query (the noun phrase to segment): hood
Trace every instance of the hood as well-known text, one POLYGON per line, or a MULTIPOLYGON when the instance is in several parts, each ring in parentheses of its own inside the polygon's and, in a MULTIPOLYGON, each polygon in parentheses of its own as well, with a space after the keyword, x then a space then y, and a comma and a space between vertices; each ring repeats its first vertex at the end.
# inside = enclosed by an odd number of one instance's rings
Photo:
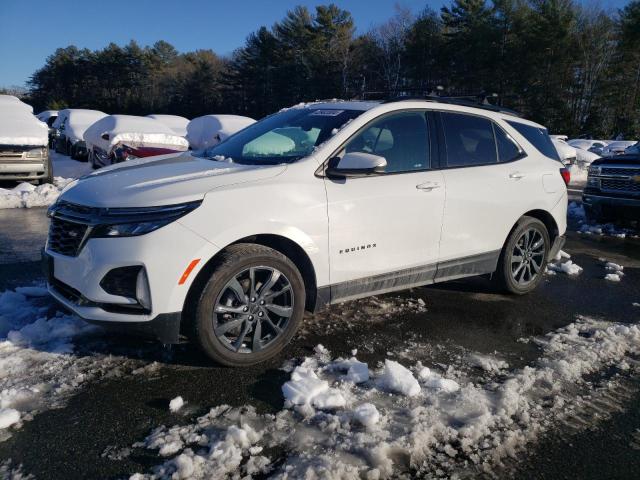
POLYGON ((173 154, 133 160, 103 168, 72 182, 68 188, 64 190, 60 198, 69 202, 87 206, 118 208, 168 205, 199 200, 208 192, 214 189, 234 184, 251 182, 276 176, 286 169, 286 165, 260 166, 235 164, 196 157, 186 152, 179 154, 173 154))
POLYGON ((634 154, 624 154, 611 157, 605 157, 594 160, 591 164, 592 166, 603 165, 625 164, 636 165, 640 166, 640 155, 634 154))

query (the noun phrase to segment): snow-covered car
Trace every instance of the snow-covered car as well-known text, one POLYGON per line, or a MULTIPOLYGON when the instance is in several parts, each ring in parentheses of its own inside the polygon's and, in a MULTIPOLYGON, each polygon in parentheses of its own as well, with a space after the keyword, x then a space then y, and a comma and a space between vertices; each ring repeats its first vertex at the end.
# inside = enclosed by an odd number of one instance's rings
POLYGON ((63 118, 61 122, 56 121, 54 124, 58 123, 58 130, 59 134, 56 139, 56 143, 55 148, 56 152, 71 156, 71 158, 80 160, 88 158, 88 150, 85 142, 83 138, 86 130, 93 124, 108 115, 103 112, 95 110, 79 109, 68 109, 59 113, 63 118))
POLYGON ((603 157, 607 157, 624 154, 626 149, 631 146, 638 142, 634 141, 613 141, 603 148, 601 156, 603 157))
POLYGON ((386 102, 319 102, 288 109, 264 118, 209 149, 205 158, 189 152, 149 159, 138 159, 96 171, 69 185, 49 211, 51 223, 45 254, 49 292, 58 301, 83 318, 120 331, 144 331, 166 343, 176 343, 186 334, 212 358, 225 365, 243 366, 262 361, 278 353, 292 339, 306 309, 312 311, 329 304, 469 276, 488 274, 505 290, 518 295, 532 291, 542 280, 546 263, 560 251, 566 229, 568 176, 544 127, 495 107, 411 99, 386 102))
POLYGON ((603 148, 607 146, 609 142, 604 140, 586 139, 571 139, 567 141, 569 145, 577 149, 581 149, 587 151, 592 151, 593 153, 600 154, 603 148), (600 149, 599 151, 596 149, 600 149))
POLYGON ((563 140, 556 138, 551 138, 551 140, 556 149, 561 160, 565 165, 571 165, 576 163, 577 157, 577 150, 573 147, 563 140))
POLYGON ((248 117, 235 115, 206 115, 192 119, 187 126, 187 133, 186 137, 192 150, 202 151, 219 143, 235 133, 254 123, 254 119, 248 117))
POLYGON ((26 104, 21 105, 12 101, 0 101, 0 180, 36 181, 41 184, 52 182, 52 167, 48 147, 48 130, 47 125, 36 118, 26 104))
POLYGON ((164 124, 173 130, 178 136, 186 137, 187 133, 187 125, 189 124, 190 120, 184 117, 175 115, 161 114, 151 114, 146 116, 148 117, 157 120, 164 124))
POLYGON ((93 167, 97 168, 133 159, 186 151, 189 145, 185 138, 160 121, 152 118, 126 115, 110 115, 103 118, 92 125, 84 134, 84 138, 89 150, 89 160, 93 167))
POLYGON ((566 142, 568 140, 568 136, 567 135, 559 134, 551 134, 550 137, 552 139, 556 139, 561 140, 566 142))
POLYGON ((52 126, 56 120, 58 116, 58 110, 46 110, 37 114, 36 117, 41 121, 47 124, 48 128, 49 147, 54 149, 55 143, 55 139, 57 138, 56 129, 52 126))
POLYGON ((33 114, 33 108, 32 106, 21 101, 19 98, 12 95, 0 94, 0 108, 7 107, 14 107, 25 110, 32 114, 33 114))

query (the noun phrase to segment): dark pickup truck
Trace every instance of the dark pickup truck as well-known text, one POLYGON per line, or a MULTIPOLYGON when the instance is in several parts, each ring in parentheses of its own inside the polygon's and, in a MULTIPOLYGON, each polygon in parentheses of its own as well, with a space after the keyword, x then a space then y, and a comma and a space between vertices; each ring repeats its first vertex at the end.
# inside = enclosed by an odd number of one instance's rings
POLYGON ((608 221, 621 220, 640 220, 640 154, 624 154, 613 157, 601 158, 592 162, 589 169, 587 184, 583 193, 583 204, 588 219, 601 223, 608 221))

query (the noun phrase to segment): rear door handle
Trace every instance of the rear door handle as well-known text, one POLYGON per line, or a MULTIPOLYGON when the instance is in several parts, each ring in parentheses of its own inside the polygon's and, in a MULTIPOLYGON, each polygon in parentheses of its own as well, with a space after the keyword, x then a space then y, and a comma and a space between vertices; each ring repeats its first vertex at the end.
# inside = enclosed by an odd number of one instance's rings
POLYGON ((417 189, 429 192, 435 189, 440 188, 439 184, 435 182, 428 182, 417 185, 416 186, 417 189))
POLYGON ((524 173, 518 172, 513 172, 509 174, 509 178, 517 180, 524 178, 526 176, 524 173))

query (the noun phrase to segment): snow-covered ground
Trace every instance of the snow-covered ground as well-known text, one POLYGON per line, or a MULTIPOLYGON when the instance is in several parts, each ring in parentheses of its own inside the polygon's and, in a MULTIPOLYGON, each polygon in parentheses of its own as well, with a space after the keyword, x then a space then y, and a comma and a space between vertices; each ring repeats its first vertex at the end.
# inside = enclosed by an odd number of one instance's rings
MULTIPOLYGON (((246 478, 267 474, 272 478, 374 479, 421 476, 448 477, 491 473, 515 456, 549 429, 560 428, 577 430, 593 423, 599 415, 616 408, 616 390, 625 388, 625 379, 630 371, 637 371, 638 363, 632 357, 640 353, 640 327, 577 317, 576 322, 535 340, 543 353, 530 367, 509 371, 505 362, 485 356, 468 358, 469 364, 489 372, 490 380, 480 384, 461 370, 439 364, 426 366, 406 355, 401 363, 388 359, 382 364, 369 366, 354 357, 335 359, 325 347, 318 346, 313 356, 302 359, 294 366, 285 364, 292 376, 282 387, 286 407, 275 414, 260 414, 251 406, 235 408, 225 405, 215 407, 190 425, 156 428, 141 442, 133 446, 155 450, 163 460, 149 472, 132 474, 131 480, 162 479, 246 478)), ((418 345, 411 354, 420 359, 421 349, 418 345)))
POLYGON ((129 370, 140 366, 140 362, 124 357, 90 350, 77 353, 76 343, 87 343, 99 341, 101 330, 86 323, 75 316, 64 314, 57 309, 43 285, 34 285, 0 292, 0 441, 6 440, 14 429, 40 411, 61 406, 66 398, 87 382, 93 379, 122 374, 125 367, 129 370))
POLYGON ((0 209, 7 208, 21 208, 44 207, 53 203, 58 197, 63 188, 74 179, 84 175, 91 171, 91 166, 86 162, 80 162, 50 150, 53 165, 54 183, 41 185, 37 186, 27 182, 23 182, 12 188, 0 188, 0 209))

